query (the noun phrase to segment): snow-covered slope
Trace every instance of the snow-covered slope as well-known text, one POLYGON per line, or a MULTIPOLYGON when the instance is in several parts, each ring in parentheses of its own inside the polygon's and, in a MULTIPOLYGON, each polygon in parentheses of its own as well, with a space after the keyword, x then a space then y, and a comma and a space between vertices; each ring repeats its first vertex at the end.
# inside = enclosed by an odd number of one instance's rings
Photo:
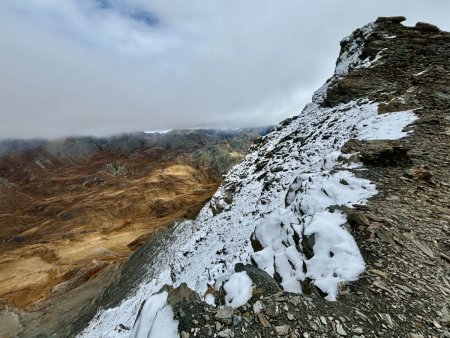
MULTIPOLYGON (((157 254, 155 259, 148 263, 147 272, 143 283, 117 307, 101 311, 82 333, 80 337, 128 337, 131 331, 118 330, 120 324, 132 328, 142 302, 166 284, 178 285, 184 281, 203 296, 208 283, 218 286, 231 277, 235 263, 253 262, 270 274, 279 276, 285 290, 301 293, 301 282, 308 278, 325 293, 328 300, 335 300, 341 283, 356 280, 364 270, 365 263, 353 238, 344 226, 346 218, 338 209, 329 207, 339 205, 350 207, 356 203, 361 204, 376 193, 375 185, 354 175, 354 170, 365 170, 338 162, 341 147, 350 139, 394 139, 407 135, 401 130, 415 119, 414 112, 408 111, 378 115, 378 104, 365 99, 339 104, 333 107, 325 107, 321 105, 326 95, 328 85, 356 67, 373 67, 372 61, 361 59, 361 49, 366 38, 376 24, 369 24, 345 40, 346 47, 339 57, 335 75, 313 96, 313 102, 307 105, 299 116, 282 122, 275 130, 252 147, 244 160, 231 170, 209 204, 203 208, 195 221, 185 221, 177 225, 166 248, 157 254)), ((147 317, 156 317, 152 312, 147 317)))

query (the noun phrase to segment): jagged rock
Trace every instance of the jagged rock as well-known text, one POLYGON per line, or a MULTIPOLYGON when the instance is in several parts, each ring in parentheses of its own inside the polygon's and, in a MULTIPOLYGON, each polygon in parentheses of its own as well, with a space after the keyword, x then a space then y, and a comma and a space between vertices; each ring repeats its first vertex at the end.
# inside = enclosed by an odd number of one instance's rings
POLYGON ((265 328, 271 327, 271 325, 270 323, 263 314, 264 313, 259 312, 258 314, 257 312, 257 317, 261 325, 265 328))
POLYGON ((370 225, 370 223, 366 216, 363 213, 359 212, 351 212, 347 214, 347 218, 348 222, 352 225, 367 227, 371 226, 370 225))
POLYGON ((363 142, 359 140, 355 139, 351 139, 347 141, 341 148, 342 153, 347 154, 351 153, 358 152, 362 146, 363 142))
POLYGON ((315 295, 319 297, 320 298, 322 298, 326 296, 326 293, 322 292, 318 287, 314 285, 313 280, 308 277, 304 279, 301 284, 302 289, 302 293, 308 295, 315 295))
POLYGON ((254 266, 249 264, 245 265, 241 263, 235 264, 235 272, 245 271, 252 281, 255 286, 253 290, 258 292, 260 294, 275 293, 281 290, 280 286, 276 283, 274 279, 266 272, 254 266))
POLYGON ((379 280, 375 280, 373 283, 373 285, 380 289, 385 291, 390 292, 389 288, 386 285, 386 284, 379 280))
POLYGON ((394 141, 378 140, 372 141, 365 141, 360 152, 360 157, 363 163, 367 164, 385 166, 406 165, 409 161, 408 153, 408 149, 394 141))
POLYGON ((315 234, 311 234, 313 235, 306 235, 302 236, 302 243, 303 251, 305 255, 308 259, 312 258, 314 254, 314 250, 313 250, 315 243, 315 234))
POLYGON ((406 101, 404 99, 395 97, 388 102, 386 103, 383 102, 378 105, 378 112, 381 113, 386 113, 403 111, 412 109, 417 108, 417 106, 406 101))
POLYGON ((213 197, 210 202, 210 209, 214 216, 218 215, 219 214, 224 211, 224 207, 221 205, 220 201, 219 201, 214 197, 213 197))
POLYGON ((299 296, 295 296, 291 298, 290 301, 296 308, 301 302, 300 298, 299 296))
POLYGON ((256 233, 253 233, 250 239, 250 241, 253 251, 256 252, 263 250, 264 247, 262 245, 257 238, 255 234, 256 233))
POLYGON ((184 304, 188 304, 194 301, 200 301, 200 298, 198 294, 194 291, 188 287, 186 283, 181 283, 179 287, 175 288, 170 288, 167 300, 168 304, 169 304, 174 307, 177 307, 184 304))
POLYGON ((233 308, 232 308, 228 306, 224 306, 218 310, 214 318, 218 321, 223 324, 229 325, 232 324, 233 308))
POLYGON ((279 308, 277 302, 274 301, 269 303, 265 312, 269 317, 274 317, 278 316, 279 312, 279 308))
POLYGON ((352 329, 353 333, 360 334, 364 333, 363 332, 363 329, 361 327, 357 327, 352 329))
POLYGON ((407 19, 403 16, 392 16, 390 17, 378 17, 375 22, 378 23, 383 23, 390 22, 399 24, 407 19))
POLYGON ((425 244, 411 237, 409 237, 409 238, 414 245, 418 248, 424 253, 431 258, 434 258, 434 255, 432 250, 425 244))
POLYGON ((429 183, 434 184, 433 180, 433 176, 431 172, 428 170, 422 168, 414 169, 414 168, 408 170, 405 175, 407 177, 417 181, 423 181, 429 183))
POLYGON ((440 32, 440 29, 436 26, 428 23, 422 22, 417 22, 415 26, 415 28, 422 31, 433 32, 440 32))

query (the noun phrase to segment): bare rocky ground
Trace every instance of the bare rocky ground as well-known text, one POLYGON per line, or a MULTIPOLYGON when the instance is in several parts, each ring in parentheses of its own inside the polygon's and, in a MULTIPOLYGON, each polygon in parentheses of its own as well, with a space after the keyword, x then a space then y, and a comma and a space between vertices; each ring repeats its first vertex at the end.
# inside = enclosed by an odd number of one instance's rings
MULTIPOLYGON (((366 271, 358 281, 342 286, 338 302, 326 302, 318 289, 305 282, 303 295, 290 294, 280 290, 275 281, 263 272, 251 266, 236 266, 237 271, 245 269, 256 285, 251 300, 239 309, 211 307, 200 301, 184 286, 172 291, 169 298, 179 322, 180 337, 355 337, 394 337, 427 338, 450 337, 450 85, 450 35, 429 24, 418 23, 415 27, 405 27, 400 24, 403 18, 378 18, 376 29, 365 44, 363 58, 374 56, 381 52, 382 60, 371 68, 356 69, 330 86, 325 104, 329 105, 365 97, 380 102, 379 113, 415 109, 418 119, 407 129, 412 131, 408 137, 395 141, 379 141, 359 142, 351 139, 343 148, 343 152, 355 154, 349 160, 363 162, 365 170, 355 170, 355 174, 369 179, 375 183, 379 192, 367 205, 355 205, 353 209, 346 210, 348 217, 348 228, 356 239, 367 265, 366 271)), ((224 299, 218 292, 216 299, 224 299)))

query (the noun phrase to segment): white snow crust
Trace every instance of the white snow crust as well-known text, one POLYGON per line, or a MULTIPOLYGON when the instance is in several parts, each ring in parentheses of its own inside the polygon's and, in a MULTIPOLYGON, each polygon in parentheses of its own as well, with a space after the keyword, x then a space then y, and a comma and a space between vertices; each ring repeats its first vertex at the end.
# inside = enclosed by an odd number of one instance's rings
POLYGON ((371 34, 375 27, 376 23, 369 23, 342 40, 340 45, 347 44, 345 51, 340 54, 337 60, 334 75, 326 81, 324 85, 315 92, 313 96, 313 102, 320 103, 324 101, 329 86, 353 69, 356 68, 367 68, 372 67, 377 60, 382 56, 377 54, 376 60, 362 60, 361 58, 362 52, 366 38, 371 34))
POLYGON ((367 38, 372 32, 375 26, 374 22, 362 27, 357 31, 361 34, 357 35, 355 33, 350 36, 343 39, 340 43, 350 43, 346 50, 339 56, 338 61, 336 65, 335 71, 335 75, 343 75, 347 73, 352 69, 358 66, 361 66, 362 62, 360 58, 362 53, 362 45, 367 38))
MULTIPOLYGON (((299 116, 282 122, 258 144, 252 146, 245 158, 228 173, 223 183, 211 200, 202 210, 195 221, 180 222, 175 228, 168 244, 149 262, 142 283, 119 306, 99 312, 79 337, 129 337, 129 332, 117 332, 119 323, 132 328, 142 302, 147 299, 144 311, 145 318, 151 318, 155 306, 159 307, 161 299, 150 296, 166 284, 177 286, 183 282, 203 296, 208 284, 217 286, 226 281, 228 302, 233 306, 240 306, 251 293, 251 281, 245 281, 244 275, 234 273, 234 264, 254 262, 272 276, 276 272, 281 276, 283 288, 288 291, 301 293, 301 281, 308 277, 326 294, 328 300, 335 300, 342 283, 356 280, 366 267, 353 236, 345 229, 346 217, 338 210, 331 211, 330 206, 361 204, 377 193, 375 186, 370 181, 356 177, 353 172, 360 169, 337 162, 341 148, 348 139, 396 139, 407 135, 402 129, 416 118, 412 111, 399 112, 379 115, 377 111, 378 104, 367 100, 353 101, 330 108, 320 106, 326 92, 326 85, 314 95, 313 102, 307 105, 299 116), (305 255, 302 239, 314 236, 313 256, 308 259, 305 255), (250 238, 258 240, 264 249, 254 253, 250 238)), ((360 53, 357 44, 350 54, 341 58, 334 77, 339 77, 361 61, 353 56, 360 53)), ((363 29, 364 34, 370 34, 373 24, 363 29)))
POLYGON ((243 272, 234 273, 224 285, 224 289, 226 293, 225 299, 226 305, 236 308, 241 306, 245 304, 252 296, 252 289, 253 291, 252 281, 245 271, 241 271, 243 272))
POLYGON ((155 294, 148 298, 141 310, 142 315, 138 319, 129 338, 139 338, 143 337, 150 338, 158 338, 162 337, 169 338, 179 338, 178 329, 178 321, 173 319, 174 315, 171 306, 166 304, 168 293, 163 291, 162 293, 155 294))

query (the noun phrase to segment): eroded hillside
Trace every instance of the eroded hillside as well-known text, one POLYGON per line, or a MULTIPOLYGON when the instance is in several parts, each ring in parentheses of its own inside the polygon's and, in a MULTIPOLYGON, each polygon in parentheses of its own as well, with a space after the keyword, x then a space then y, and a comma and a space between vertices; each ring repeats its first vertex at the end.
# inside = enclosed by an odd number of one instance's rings
POLYGON ((146 241, 155 230, 168 225, 175 220, 194 217, 216 190, 221 180, 220 175, 239 160, 258 134, 251 131, 230 132, 206 131, 174 131, 167 134, 137 134, 108 139, 78 138, 55 142, 47 142, 23 151, 11 150, 0 159, 0 303, 8 304, 21 308, 66 292, 78 287, 97 275, 109 265, 120 262, 146 241))

